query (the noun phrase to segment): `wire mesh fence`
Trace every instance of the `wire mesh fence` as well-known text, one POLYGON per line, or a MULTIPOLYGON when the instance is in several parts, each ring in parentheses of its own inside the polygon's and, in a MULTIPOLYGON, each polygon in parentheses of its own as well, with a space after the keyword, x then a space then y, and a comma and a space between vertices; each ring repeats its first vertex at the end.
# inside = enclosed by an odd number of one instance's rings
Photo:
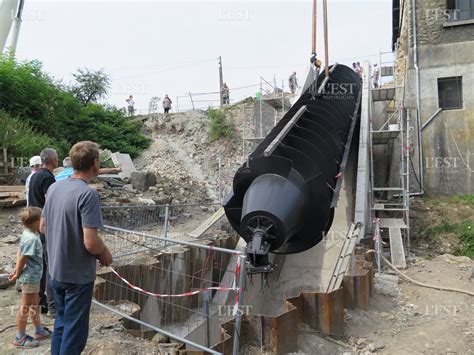
MULTIPOLYGON (((124 205, 102 206, 102 215, 104 220, 104 224, 111 226, 137 231, 148 231, 166 237, 173 238, 188 235, 192 235, 194 231, 220 208, 220 203, 209 203, 207 204, 198 204, 154 205, 150 206, 146 205, 124 205)), ((228 223, 223 221, 215 225, 206 233, 206 237, 215 236, 220 236, 230 231, 228 223)))
POLYGON ((140 325, 136 320, 164 330, 178 337, 189 339, 205 347, 210 347, 230 339, 230 335, 221 330, 221 324, 239 316, 239 300, 240 290, 244 287, 242 274, 245 267, 245 257, 234 249, 238 240, 237 235, 230 235, 211 241, 203 241, 199 244, 180 239, 168 239, 144 232, 131 231, 119 228, 107 227, 102 231, 102 237, 114 256, 113 268, 104 267, 98 270, 94 296, 98 302, 110 305, 119 310, 121 305, 125 305, 132 310, 128 313, 134 320, 124 319, 124 328, 133 335, 151 339, 156 332, 140 325))

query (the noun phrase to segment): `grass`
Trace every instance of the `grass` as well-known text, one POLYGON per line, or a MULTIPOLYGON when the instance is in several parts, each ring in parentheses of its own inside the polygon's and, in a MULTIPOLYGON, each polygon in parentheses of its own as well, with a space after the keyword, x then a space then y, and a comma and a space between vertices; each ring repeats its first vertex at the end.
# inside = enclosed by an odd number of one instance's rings
POLYGON ((455 237, 457 241, 453 250, 454 254, 466 256, 474 259, 474 194, 466 195, 455 195, 449 196, 427 197, 422 198, 422 201, 429 210, 429 214, 420 216, 424 221, 424 234, 431 240, 441 240, 444 238, 451 238, 455 237))
POLYGON ((467 256, 474 259, 474 222, 470 221, 463 221, 459 223, 454 223, 450 221, 446 218, 442 218, 440 223, 434 226, 427 229, 425 233, 431 237, 441 236, 446 234, 450 234, 454 235, 458 238, 460 242, 455 252, 456 255, 460 255, 467 256))
POLYGON ((473 194, 470 194, 466 195, 454 195, 442 197, 423 197, 423 201, 428 205, 437 206, 445 204, 466 204, 470 206, 471 208, 474 207, 474 196, 473 194))

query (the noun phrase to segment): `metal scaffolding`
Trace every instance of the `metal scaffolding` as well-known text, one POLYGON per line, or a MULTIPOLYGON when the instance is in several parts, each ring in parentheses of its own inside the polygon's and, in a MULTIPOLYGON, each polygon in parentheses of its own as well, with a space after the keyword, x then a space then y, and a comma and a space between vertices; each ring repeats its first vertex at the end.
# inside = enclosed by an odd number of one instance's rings
MULTIPOLYGON (((374 238, 377 257, 378 270, 381 272, 380 257, 384 252, 388 252, 394 265, 401 268, 406 268, 406 260, 410 252, 410 223, 409 218, 410 204, 409 200, 410 156, 411 149, 410 136, 410 113, 401 104, 395 105, 395 101, 391 98, 382 113, 388 117, 381 127, 374 127, 374 116, 370 121, 370 133, 369 138, 370 154, 370 208, 373 225, 374 238), (378 167, 374 154, 374 149, 378 146, 385 146, 388 153, 388 174, 384 186, 376 186, 375 179, 375 173, 378 167), (386 110, 391 105, 396 106, 392 110, 386 110), (398 164, 398 173, 394 172, 398 164), (398 163, 395 162, 398 157, 398 163)), ((372 96, 369 103, 373 106, 376 100, 372 96)), ((370 91, 377 91, 384 90, 383 88, 370 91)), ((375 111, 371 106, 371 114, 375 111)))

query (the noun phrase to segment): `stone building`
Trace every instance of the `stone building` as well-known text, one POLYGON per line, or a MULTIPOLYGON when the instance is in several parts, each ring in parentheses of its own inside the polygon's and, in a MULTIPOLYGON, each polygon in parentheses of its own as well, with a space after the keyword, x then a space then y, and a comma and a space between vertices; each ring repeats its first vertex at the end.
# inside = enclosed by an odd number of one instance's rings
MULTIPOLYGON (((418 111, 421 128, 422 152, 422 164, 418 165, 417 153, 413 155, 414 169, 419 177, 423 177, 425 190, 429 194, 472 194, 474 190, 474 6, 474 0, 393 0, 393 48, 396 53, 396 102, 403 105, 415 119, 418 111), (416 9, 416 18, 413 17, 413 5, 416 9), (422 165, 422 173, 417 169, 422 165)), ((413 133, 415 145, 414 150, 418 150, 417 141, 419 127, 415 124, 413 133)))

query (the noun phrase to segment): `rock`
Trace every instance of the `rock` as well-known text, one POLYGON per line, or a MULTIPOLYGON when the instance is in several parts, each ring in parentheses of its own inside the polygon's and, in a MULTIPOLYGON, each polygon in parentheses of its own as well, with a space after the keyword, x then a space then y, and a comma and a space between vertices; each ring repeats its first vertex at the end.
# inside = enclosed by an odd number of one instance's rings
POLYGON ((123 190, 127 191, 128 192, 135 193, 137 192, 136 188, 135 190, 131 184, 128 184, 123 186, 123 190))
POLYGON ((139 197, 138 200, 138 201, 140 204, 149 205, 156 205, 155 201, 151 199, 143 198, 139 197))
POLYGON ((156 335, 155 334, 151 340, 152 343, 157 344, 165 343, 169 343, 169 337, 166 336, 162 334, 158 333, 156 335))
POLYGON ((373 344, 376 350, 382 349, 385 348, 385 344, 380 340, 378 340, 373 343, 373 344))
POLYGON ((7 274, 0 274, 0 289, 4 289, 8 288, 11 283, 8 278, 9 275, 7 274))
POLYGON ((120 204, 123 204, 130 203, 130 199, 126 198, 116 198, 116 202, 120 204))
POLYGON ((387 274, 382 274, 376 273, 374 280, 374 287, 377 293, 384 295, 395 297, 399 295, 400 290, 398 286, 398 276, 391 275, 387 274))
POLYGON ((369 343, 371 344, 368 344, 366 348, 364 350, 372 353, 376 351, 376 347, 375 347, 374 343, 369 343))
POLYGON ((449 254, 444 254, 437 257, 435 258, 442 260, 451 264, 455 264, 459 265, 466 264, 468 265, 472 263, 472 259, 466 256, 456 256, 449 254))
POLYGON ((32 170, 30 167, 19 167, 15 175, 15 184, 21 185, 25 183, 27 178, 30 174, 32 170))
POLYGON ((2 242, 8 244, 14 244, 18 242, 20 238, 17 236, 11 235, 9 235, 1 239, 2 242))
POLYGON ((156 185, 156 175, 150 172, 133 172, 131 175, 130 181, 134 189, 136 189, 140 191, 146 191, 152 186, 156 185))

